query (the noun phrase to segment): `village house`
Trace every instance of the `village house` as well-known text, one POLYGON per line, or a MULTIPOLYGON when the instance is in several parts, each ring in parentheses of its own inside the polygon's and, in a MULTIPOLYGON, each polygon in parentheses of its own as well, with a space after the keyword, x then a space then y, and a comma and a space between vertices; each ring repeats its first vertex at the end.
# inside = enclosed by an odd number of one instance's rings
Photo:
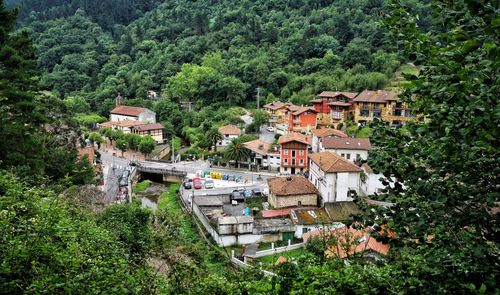
POLYGON ((312 100, 311 102, 314 108, 318 113, 317 117, 318 125, 326 126, 330 125, 337 126, 341 122, 346 122, 348 117, 349 112, 353 110, 353 105, 352 100, 356 97, 358 93, 350 92, 324 91, 318 95, 318 98, 312 100))
POLYGON ((286 124, 288 132, 298 132, 307 134, 311 132, 311 130, 316 129, 316 117, 317 111, 312 107, 301 107, 292 105, 287 107, 287 113, 286 124))
POLYGON ((286 115, 286 107, 287 107, 293 104, 289 103, 285 103, 278 101, 274 101, 270 103, 263 106, 264 110, 270 115, 269 123, 273 126, 276 126, 276 124, 283 124, 285 123, 286 115))
POLYGON ((131 128, 131 132, 138 135, 142 136, 146 136, 148 135, 152 137, 157 143, 162 143, 166 140, 165 135, 165 130, 164 126, 158 123, 154 123, 156 124, 146 124, 136 125, 132 127, 131 128))
POLYGON ((312 131, 312 152, 319 152, 320 150, 320 144, 323 138, 332 137, 336 137, 345 138, 349 137, 346 134, 339 130, 327 128, 323 128, 321 129, 316 129, 312 131))
POLYGON ((93 146, 89 146, 79 149, 78 150, 78 158, 81 159, 85 157, 86 156, 88 161, 93 165, 96 165, 97 163, 95 152, 93 146))
POLYGON ((114 130, 121 130, 124 134, 130 133, 132 132, 132 128, 135 126, 146 124, 147 123, 142 121, 128 120, 123 120, 121 121, 110 121, 99 124, 100 129, 101 128, 110 128, 114 130))
POLYGON ((368 158, 368 152, 371 148, 371 144, 369 138, 338 138, 331 137, 325 138, 320 142, 320 151, 328 151, 333 152, 352 162, 356 161, 360 159, 365 160, 368 158))
POLYGON ((221 127, 218 130, 220 134, 221 134, 223 138, 221 138, 223 139, 218 141, 216 146, 218 149, 226 147, 231 141, 241 135, 241 129, 233 125, 226 125, 221 127))
POLYGON ((244 146, 251 151, 251 158, 250 162, 252 162, 258 167, 262 167, 277 170, 279 170, 280 166, 280 160, 281 158, 279 150, 279 146, 274 146, 270 143, 258 139, 244 143, 244 146))
POLYGON ((387 255, 389 251, 389 245, 379 242, 369 234, 369 230, 360 230, 345 226, 342 227, 328 230, 324 229, 319 229, 305 233, 303 234, 304 243, 308 243, 312 237, 319 237, 328 243, 327 249, 325 251, 325 255, 330 258, 338 258, 343 259, 355 256, 361 256, 368 259, 378 260, 387 255))
POLYGON ((408 108, 406 104, 400 101, 395 92, 389 92, 381 90, 372 91, 370 90, 363 90, 354 100, 354 122, 356 123, 363 124, 376 118, 389 122, 393 126, 401 126, 405 121, 414 120, 416 116, 414 112, 408 108))
POLYGON ((110 113, 110 121, 117 122, 126 120, 133 121, 139 121, 149 123, 156 123, 156 114, 152 111, 146 108, 139 107, 127 106, 120 105, 112 109, 110 113))
POLYGON ((321 204, 343 201, 352 201, 351 194, 353 192, 359 193, 360 191, 361 180, 360 180, 362 169, 351 162, 332 152, 327 152, 312 153, 309 157, 310 161, 309 166, 309 181, 319 190, 321 197, 321 204))
POLYGON ((302 236, 307 233, 314 230, 326 228, 338 227, 343 225, 340 223, 333 223, 327 212, 322 208, 302 208, 300 209, 292 209, 290 212, 290 216, 295 226, 295 237, 299 239, 304 237, 302 236))
POLYGON ((365 196, 384 193, 381 191, 386 187, 382 183, 381 179, 385 179, 384 175, 380 173, 374 173, 370 166, 368 164, 364 163, 361 168, 364 170, 364 174, 361 180, 361 194, 365 196))
POLYGON ((268 179, 269 193, 268 201, 275 209, 300 206, 317 206, 318 196, 318 191, 304 176, 289 176, 287 177, 281 177, 268 179))
POLYGON ((307 164, 308 149, 311 144, 311 138, 299 133, 292 133, 288 135, 284 135, 279 138, 278 143, 281 149, 281 155, 280 172, 286 174, 296 174, 305 172, 307 169, 307 164))

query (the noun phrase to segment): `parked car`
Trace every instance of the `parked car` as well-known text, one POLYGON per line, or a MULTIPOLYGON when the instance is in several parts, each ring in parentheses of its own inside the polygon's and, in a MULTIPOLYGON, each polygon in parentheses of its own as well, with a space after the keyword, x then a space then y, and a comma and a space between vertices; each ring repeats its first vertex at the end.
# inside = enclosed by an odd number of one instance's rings
POLYGON ((238 190, 234 190, 230 195, 230 200, 240 201, 244 201, 244 195, 239 192, 238 190))
POLYGON ((271 127, 267 127, 267 131, 272 132, 274 132, 274 128, 270 126, 271 127))
POLYGON ((136 161, 132 161, 128 164, 131 166, 140 166, 140 163, 136 161))
POLYGON ((252 192, 249 190, 245 188, 238 188, 237 190, 240 194, 246 198, 248 198, 252 197, 252 192))
POLYGON ((193 187, 196 189, 200 189, 204 186, 203 185, 200 179, 198 178, 194 179, 193 180, 193 187))
POLYGON ((187 181, 186 180, 183 184, 184 189, 191 189, 192 187, 191 182, 187 181))
POLYGON ((258 188, 254 188, 253 190, 252 188, 252 192, 254 196, 263 196, 263 195, 262 191, 258 188))
POLYGON ((208 180, 206 180, 205 183, 205 188, 208 189, 214 188, 214 181, 210 179, 208 180))

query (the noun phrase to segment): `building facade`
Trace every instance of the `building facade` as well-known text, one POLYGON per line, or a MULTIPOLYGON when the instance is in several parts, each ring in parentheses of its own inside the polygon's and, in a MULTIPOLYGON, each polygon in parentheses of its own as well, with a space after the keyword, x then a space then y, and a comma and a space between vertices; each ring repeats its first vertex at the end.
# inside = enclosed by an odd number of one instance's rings
POLYGON ((279 146, 274 146, 270 143, 258 139, 244 143, 244 146, 251 151, 251 157, 250 162, 254 163, 258 167, 267 168, 271 170, 279 170, 281 157, 279 151, 279 146))
POLYGON ((292 207, 311 206, 317 206, 318 202, 318 191, 304 176, 290 176, 286 177, 280 177, 268 179, 269 193, 268 201, 275 209, 292 207))
POLYGON ((321 128, 323 129, 316 129, 312 131, 312 152, 319 152, 320 150, 320 144, 323 138, 334 137, 338 137, 345 138, 349 137, 346 134, 339 130, 326 128, 321 128))
POLYGON ((132 127, 132 133, 142 136, 146 136, 148 135, 152 137, 157 143, 163 143, 165 139, 165 128, 161 124, 155 123, 157 124, 147 124, 137 125, 132 127))
POLYGON ((284 135, 279 138, 278 143, 280 146, 281 153, 280 172, 284 174, 296 174, 305 172, 307 169, 308 149, 311 143, 311 139, 308 137, 299 133, 292 133, 288 135, 284 135))
POLYGON ((417 117, 414 112, 410 110, 406 104, 400 101, 395 92, 389 92, 381 90, 372 91, 370 90, 363 90, 354 100, 354 122, 361 124, 364 124, 376 118, 389 122, 393 126, 401 126, 406 121, 413 120, 417 117))
POLYGON ((356 97, 358 93, 350 92, 340 92, 324 91, 318 95, 318 98, 312 100, 311 102, 314 108, 318 113, 317 117, 318 125, 327 126, 329 125, 336 126, 341 122, 346 122, 348 117, 349 112, 352 110, 353 106, 352 100, 356 97))
POLYGON ((309 181, 317 188, 320 193, 322 204, 327 203, 343 201, 352 201, 351 195, 351 191, 360 192, 361 180, 361 175, 362 169, 336 154, 331 152, 319 152, 310 155, 309 181))
POLYGON ((273 126, 276 126, 276 124, 283 124, 285 123, 286 115, 286 107, 287 107, 293 104, 289 103, 285 103, 278 101, 274 101, 270 103, 263 106, 264 110, 270 115, 269 123, 273 126))
POLYGON ((123 121, 127 120, 132 121, 139 121, 147 123, 152 123, 152 124, 156 123, 156 114, 152 111, 148 109, 139 107, 125 106, 120 105, 113 109, 110 113, 110 121, 115 122, 123 121))
POLYGON ((324 138, 320 143, 320 151, 328 151, 333 152, 350 161, 353 162, 360 159, 363 160, 367 160, 368 156, 368 153, 371 148, 371 144, 369 138, 348 138, 330 137, 328 138, 324 138))
POLYGON ((223 138, 217 142, 217 148, 223 148, 228 145, 234 139, 240 136, 242 132, 241 133, 241 129, 233 125, 225 125, 227 126, 223 126, 218 129, 219 133, 221 134, 223 138))
POLYGON ((316 118, 317 112, 313 107, 308 107, 288 106, 287 109, 287 119, 286 123, 288 132, 298 132, 307 134, 317 127, 316 118))

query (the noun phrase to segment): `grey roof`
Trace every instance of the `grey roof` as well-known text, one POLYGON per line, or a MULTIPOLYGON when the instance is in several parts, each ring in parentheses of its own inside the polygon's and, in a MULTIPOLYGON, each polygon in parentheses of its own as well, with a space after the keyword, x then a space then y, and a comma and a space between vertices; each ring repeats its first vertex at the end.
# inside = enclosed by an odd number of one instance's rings
POLYGON ((228 216, 226 217, 219 217, 218 220, 218 224, 221 225, 241 224, 246 223, 253 223, 254 219, 253 217, 249 216, 228 216))

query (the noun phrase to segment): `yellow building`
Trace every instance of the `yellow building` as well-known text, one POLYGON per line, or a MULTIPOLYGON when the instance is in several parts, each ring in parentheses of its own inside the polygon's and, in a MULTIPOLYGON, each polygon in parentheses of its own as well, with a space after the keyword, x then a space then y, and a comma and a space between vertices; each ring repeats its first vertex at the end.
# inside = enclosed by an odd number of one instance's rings
POLYGON ((160 124, 156 123, 154 124, 145 124, 139 125, 132 127, 132 133, 142 136, 150 135, 157 143, 163 143, 165 138, 164 137, 164 130, 165 128, 160 124))
POLYGON ((287 116, 287 107, 292 105, 294 104, 289 103, 285 103, 278 101, 274 101, 264 106, 265 111, 270 114, 270 118, 269 122, 270 122, 273 127, 277 124, 284 124, 286 120, 287 116))
POLYGON ((354 104, 354 122, 363 124, 376 118, 389 122, 391 126, 401 126, 405 121, 414 120, 417 116, 408 107, 405 103, 400 102, 395 92, 389 92, 381 90, 372 91, 370 90, 364 90, 353 100, 354 104))

